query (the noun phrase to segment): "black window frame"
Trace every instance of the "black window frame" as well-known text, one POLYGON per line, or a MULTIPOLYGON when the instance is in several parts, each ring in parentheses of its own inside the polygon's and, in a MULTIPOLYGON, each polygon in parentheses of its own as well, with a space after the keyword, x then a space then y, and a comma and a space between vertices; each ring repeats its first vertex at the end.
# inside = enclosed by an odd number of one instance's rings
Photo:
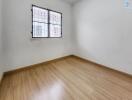
POLYGON ((62 13, 54 10, 49 9, 42 7, 34 5, 32 5, 32 10, 31 8, 32 16, 32 29, 31 34, 32 32, 32 38, 62 38, 63 37, 62 30, 62 13), (34 24, 33 17, 33 7, 35 7, 49 11, 48 12, 48 24, 47 22, 48 26, 48 37, 34 37, 33 34, 33 22, 34 24), (61 36, 59 37, 50 37, 50 23, 51 25, 50 20, 50 16, 49 12, 51 11, 57 13, 59 13, 61 16, 61 26, 60 24, 61 28, 61 36))

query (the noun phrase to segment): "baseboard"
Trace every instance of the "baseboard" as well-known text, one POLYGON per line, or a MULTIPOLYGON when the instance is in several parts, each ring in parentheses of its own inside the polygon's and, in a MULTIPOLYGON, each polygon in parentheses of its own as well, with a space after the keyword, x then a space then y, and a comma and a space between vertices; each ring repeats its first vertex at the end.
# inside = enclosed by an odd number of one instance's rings
POLYGON ((118 70, 112 68, 98 63, 92 61, 81 57, 74 55, 70 55, 81 60, 92 63, 93 64, 104 68, 108 70, 114 71, 115 72, 126 76, 132 78, 132 75, 118 70))
POLYGON ((66 56, 58 58, 48 61, 43 62, 41 63, 35 64, 28 66, 25 67, 25 66, 17 69, 5 72, 4 71, 4 76, 7 75, 19 72, 26 70, 28 70, 40 65, 45 64, 46 64, 58 61, 62 59, 64 59, 72 56, 73 55, 70 55, 66 56))
POLYGON ((19 72, 30 69, 39 65, 46 64, 58 61, 64 59, 68 58, 69 57, 74 57, 81 60, 91 63, 95 65, 99 66, 108 70, 114 71, 115 72, 126 76, 132 78, 132 75, 131 75, 127 73, 122 72, 111 68, 107 66, 100 64, 97 63, 87 59, 74 55, 69 55, 67 56, 61 57, 56 59, 44 62, 41 63, 28 66, 17 69, 9 71, 4 73, 4 76, 7 75, 19 72))

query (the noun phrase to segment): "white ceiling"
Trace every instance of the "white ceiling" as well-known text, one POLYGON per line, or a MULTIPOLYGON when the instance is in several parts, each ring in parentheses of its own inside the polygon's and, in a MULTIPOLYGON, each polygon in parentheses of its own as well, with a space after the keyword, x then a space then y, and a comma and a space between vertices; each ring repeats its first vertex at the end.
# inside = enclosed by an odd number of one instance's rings
POLYGON ((80 0, 63 0, 69 3, 73 4, 79 1, 80 0))

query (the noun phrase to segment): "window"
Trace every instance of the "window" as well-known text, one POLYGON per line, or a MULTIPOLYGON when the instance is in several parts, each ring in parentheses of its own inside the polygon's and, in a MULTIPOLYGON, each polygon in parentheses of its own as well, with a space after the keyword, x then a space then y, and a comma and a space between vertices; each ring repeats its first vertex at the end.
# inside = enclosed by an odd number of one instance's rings
POLYGON ((57 12, 52 10, 47 9, 35 6, 34 4, 32 7, 32 37, 35 38, 55 38, 62 37, 62 13, 57 12))

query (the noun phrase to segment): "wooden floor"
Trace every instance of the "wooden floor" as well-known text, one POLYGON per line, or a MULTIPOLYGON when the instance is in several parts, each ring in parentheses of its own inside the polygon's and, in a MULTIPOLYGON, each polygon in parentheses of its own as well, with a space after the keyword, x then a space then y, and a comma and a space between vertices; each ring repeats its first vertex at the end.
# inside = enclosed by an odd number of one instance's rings
POLYGON ((42 64, 27 70, 15 73, 8 75, 5 76, 0 87, 0 100, 132 100, 132 78, 111 70, 96 65, 77 58, 75 57, 68 57, 55 62, 54 62, 46 64, 42 64))

